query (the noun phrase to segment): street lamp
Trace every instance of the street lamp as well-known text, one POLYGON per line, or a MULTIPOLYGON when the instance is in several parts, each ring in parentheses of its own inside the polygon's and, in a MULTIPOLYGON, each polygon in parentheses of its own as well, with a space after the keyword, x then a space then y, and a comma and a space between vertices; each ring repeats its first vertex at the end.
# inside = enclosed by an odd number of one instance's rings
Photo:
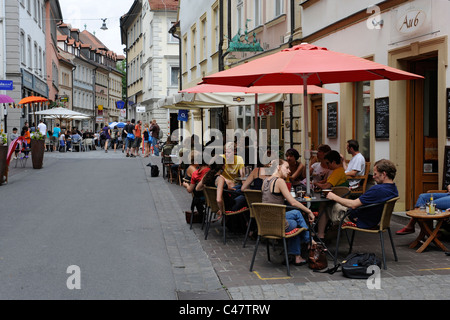
POLYGON ((106 27, 106 22, 107 18, 103 19, 102 17, 101 19, 103 22, 102 27, 99 29, 104 30, 108 30, 107 25, 106 27))

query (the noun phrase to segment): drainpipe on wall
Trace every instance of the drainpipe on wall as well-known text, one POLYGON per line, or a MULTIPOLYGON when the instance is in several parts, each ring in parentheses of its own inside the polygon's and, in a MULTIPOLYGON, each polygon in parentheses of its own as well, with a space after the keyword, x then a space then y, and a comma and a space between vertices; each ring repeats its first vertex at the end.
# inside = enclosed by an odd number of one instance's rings
POLYGON ((222 50, 223 44, 224 29, 223 25, 224 23, 223 10, 223 0, 219 0, 219 15, 220 19, 219 28, 219 39, 220 37, 218 50, 219 60, 219 71, 223 71, 224 69, 224 63, 223 48, 222 50))

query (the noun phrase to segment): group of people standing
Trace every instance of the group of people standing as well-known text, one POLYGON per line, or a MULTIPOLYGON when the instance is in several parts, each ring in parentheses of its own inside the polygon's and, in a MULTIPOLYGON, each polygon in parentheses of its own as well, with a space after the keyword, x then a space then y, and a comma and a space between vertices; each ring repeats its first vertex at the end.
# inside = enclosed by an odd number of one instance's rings
POLYGON ((122 153, 126 153, 126 157, 135 157, 139 156, 139 151, 141 147, 146 151, 144 157, 149 157, 153 149, 154 156, 159 156, 159 150, 158 143, 161 136, 162 132, 156 120, 152 120, 151 124, 146 124, 142 128, 142 121, 133 119, 127 121, 121 132, 116 125, 113 129, 106 125, 102 130, 102 134, 105 140, 105 153, 107 153, 109 142, 114 146, 114 152, 116 152, 116 148, 120 139, 123 142, 122 153))

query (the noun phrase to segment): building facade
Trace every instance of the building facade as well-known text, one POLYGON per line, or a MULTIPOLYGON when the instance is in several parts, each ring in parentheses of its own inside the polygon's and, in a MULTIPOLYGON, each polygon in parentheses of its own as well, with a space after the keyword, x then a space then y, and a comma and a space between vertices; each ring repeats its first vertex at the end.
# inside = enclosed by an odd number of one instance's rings
POLYGON ((98 131, 107 123, 119 120, 120 111, 117 108, 117 102, 122 99, 121 90, 122 74, 117 68, 117 62, 124 60, 123 56, 118 55, 110 50, 93 34, 85 30, 81 32, 67 24, 62 23, 58 27, 58 47, 61 57, 73 64, 72 69, 72 101, 71 105, 74 111, 83 113, 91 117, 90 121, 86 119, 74 121, 73 125, 82 129, 98 131))
POLYGON ((143 41, 143 56, 141 68, 143 75, 143 97, 142 106, 146 107, 146 112, 141 114, 141 118, 145 124, 155 119, 165 134, 172 131, 177 128, 177 122, 172 120, 178 116, 176 111, 171 112, 157 107, 157 102, 162 98, 178 92, 179 66, 179 42, 169 31, 177 21, 177 15, 178 1, 173 0, 163 2, 155 0, 144 1, 142 9, 143 41))
POLYGON ((322 112, 321 123, 312 123, 312 127, 327 126, 327 111, 330 104, 338 104, 338 135, 329 139, 324 132, 321 142, 327 143, 334 149, 344 151, 347 139, 355 139, 359 141, 363 155, 372 163, 383 158, 391 159, 396 165, 398 170, 396 181, 400 194, 400 200, 397 204, 397 210, 412 209, 419 194, 431 189, 439 189, 443 188, 444 170, 444 153, 449 141, 446 95, 450 84, 448 67, 448 36, 450 29, 447 22, 450 17, 450 2, 441 0, 435 1, 383 1, 378 6, 369 1, 350 1, 339 5, 334 1, 310 1, 302 3, 302 19, 303 41, 324 47, 332 50, 351 54, 404 70, 423 75, 426 79, 411 81, 379 81, 326 85, 327 88, 339 92, 338 96, 324 96, 322 102, 311 109, 311 114, 322 112))
POLYGON ((127 110, 127 119, 136 119, 141 111, 144 106, 141 106, 143 99, 143 73, 141 67, 143 59, 143 51, 142 14, 142 0, 135 0, 127 14, 121 16, 120 23, 122 44, 125 44, 127 73, 127 102, 126 106, 127 110))
MULTIPOLYGON (((5 80, 12 81, 13 85, 12 90, 5 92, 18 103, 22 98, 33 95, 48 98, 49 91, 46 79, 46 34, 45 25, 46 17, 45 4, 43 1, 5 0, 4 4, 5 16, 9 18, 5 20, 5 63, 5 80)), ((31 124, 35 120, 31 117, 33 109, 28 105, 23 108, 13 106, 7 109, 7 132, 11 132, 13 127, 21 128, 27 120, 31 124)), ((36 111, 47 107, 43 104, 38 105, 36 111)))

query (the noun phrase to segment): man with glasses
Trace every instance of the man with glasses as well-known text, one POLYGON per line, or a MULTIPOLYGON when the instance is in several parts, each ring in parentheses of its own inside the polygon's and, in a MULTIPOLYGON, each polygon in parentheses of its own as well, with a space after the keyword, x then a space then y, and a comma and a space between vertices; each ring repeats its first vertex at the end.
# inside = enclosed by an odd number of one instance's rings
POLYGON ((328 210, 326 214, 322 214, 321 219, 318 224, 318 238, 324 238, 325 229, 329 219, 336 223, 350 210, 352 211, 346 224, 360 228, 369 229, 377 226, 380 221, 384 205, 375 206, 360 210, 359 208, 366 205, 379 203, 383 203, 398 196, 398 191, 394 181, 396 174, 396 169, 395 164, 388 160, 383 159, 376 162, 374 166, 374 171, 373 178, 377 184, 369 189, 357 199, 353 199, 343 198, 331 192, 328 193, 327 198, 335 202, 330 213, 328 210))

